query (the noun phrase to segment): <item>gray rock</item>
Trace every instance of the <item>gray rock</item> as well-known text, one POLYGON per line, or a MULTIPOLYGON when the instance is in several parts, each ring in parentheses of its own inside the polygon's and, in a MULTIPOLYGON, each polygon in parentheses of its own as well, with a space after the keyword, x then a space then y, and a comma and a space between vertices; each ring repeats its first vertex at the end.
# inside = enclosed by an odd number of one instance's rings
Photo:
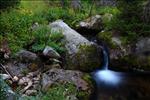
POLYGON ((76 86, 77 90, 79 89, 80 91, 84 91, 85 93, 85 91, 89 94, 91 93, 93 88, 92 89, 92 84, 88 83, 90 80, 86 80, 82 79, 84 78, 86 74, 79 71, 66 70, 62 69, 58 69, 54 68, 55 69, 50 69, 50 70, 43 74, 42 79, 41 86, 42 84, 42 90, 46 92, 53 84, 62 84, 62 82, 65 83, 71 83, 76 86))
POLYGON ((42 77, 41 86, 42 84, 42 91, 48 91, 49 87, 51 86, 53 82, 49 79, 49 76, 44 73, 42 77))
POLYGON ((99 6, 116 6, 117 4, 117 0, 96 0, 96 5, 99 6))
POLYGON ((101 15, 96 15, 94 16, 93 16, 89 18, 84 21, 81 21, 79 24, 79 28, 89 29, 92 30, 96 30, 101 31, 103 26, 102 23, 102 19, 101 15))
POLYGON ((150 38, 146 37, 147 38, 141 38, 137 41, 136 46, 136 54, 140 55, 138 54, 144 54, 145 53, 150 55, 150 38))
POLYGON ((20 63, 16 63, 10 62, 5 65, 6 67, 7 65, 7 70, 9 71, 12 76, 19 76, 19 77, 23 76, 24 73, 29 72, 29 70, 27 66, 27 64, 20 63))
POLYGON ((27 90, 25 93, 26 95, 31 96, 35 96, 37 94, 37 90, 27 90))
POLYGON ((60 54, 56 52, 52 47, 46 46, 44 50, 43 51, 43 55, 50 58, 57 58, 55 59, 62 57, 59 55, 60 54))
POLYGON ((36 54, 26 50, 20 50, 20 51, 16 53, 16 58, 17 56, 19 60, 25 62, 31 62, 39 60, 37 55, 36 54))
POLYGON ((11 77, 7 74, 0 74, 0 77, 4 80, 10 79, 11 77))
POLYGON ((66 52, 65 56, 66 54, 65 60, 66 58, 66 63, 65 65, 67 69, 78 69, 84 71, 93 71, 93 70, 101 65, 101 55, 100 51, 93 43, 89 41, 81 35, 74 30, 72 29, 65 23, 61 20, 57 20, 49 25, 50 27, 52 32, 59 32, 63 34, 65 38, 66 44, 65 42, 66 52))
POLYGON ((52 69, 46 72, 46 74, 44 74, 42 78, 43 82, 42 81, 43 89, 46 89, 44 88, 46 85, 46 88, 48 83, 49 85, 50 86, 55 83, 58 82, 62 82, 62 81, 66 82, 70 82, 74 84, 75 86, 76 84, 76 87, 83 89, 81 90, 86 90, 90 87, 88 87, 88 83, 84 80, 82 78, 84 74, 82 72, 78 71, 74 71, 68 70, 59 69, 53 68, 55 69, 52 69))

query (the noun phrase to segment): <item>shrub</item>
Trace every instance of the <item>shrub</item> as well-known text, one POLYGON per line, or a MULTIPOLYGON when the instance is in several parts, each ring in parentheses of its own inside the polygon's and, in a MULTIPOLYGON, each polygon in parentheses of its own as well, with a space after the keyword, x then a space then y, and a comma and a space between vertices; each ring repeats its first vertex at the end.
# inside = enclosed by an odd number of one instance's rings
POLYGON ((29 16, 25 14, 20 14, 18 11, 14 10, 10 11, 12 12, 3 12, 0 17, 0 29, 1 27, 0 33, 1 37, 3 35, 8 41, 9 46, 11 50, 13 53, 17 51, 21 48, 23 48, 24 45, 28 43, 31 38, 30 36, 30 32, 29 28, 32 24, 32 20, 31 16, 29 16))
POLYGON ((64 47, 64 42, 61 40, 64 38, 63 34, 59 33, 51 33, 51 31, 49 27, 45 26, 40 26, 38 29, 33 32, 33 37, 35 40, 35 42, 32 46, 31 50, 34 50, 32 51, 37 52, 43 50, 45 46, 48 46, 46 45, 53 47, 54 49, 60 53, 64 52, 64 50, 63 45, 64 47))
POLYGON ((129 33, 136 33, 135 35, 141 36, 139 35, 148 35, 148 34, 150 31, 150 24, 148 23, 143 22, 142 18, 143 10, 143 3, 147 0, 120 0, 119 3, 118 7, 121 12, 122 13, 118 16, 118 20, 119 18, 121 23, 122 20, 122 22, 118 28, 119 29, 124 32, 129 33))
POLYGON ((43 96, 41 100, 69 100, 68 96, 75 95, 76 97, 77 91, 74 85, 73 85, 69 83, 66 84, 58 84, 51 87, 47 93, 43 96))

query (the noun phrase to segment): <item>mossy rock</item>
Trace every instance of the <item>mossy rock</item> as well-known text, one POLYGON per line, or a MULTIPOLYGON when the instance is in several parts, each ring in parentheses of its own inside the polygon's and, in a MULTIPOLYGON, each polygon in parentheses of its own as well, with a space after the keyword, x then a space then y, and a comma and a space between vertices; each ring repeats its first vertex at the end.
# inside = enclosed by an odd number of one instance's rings
POLYGON ((100 67, 102 62, 101 61, 101 53, 99 49, 98 51, 98 48, 94 45, 89 45, 83 44, 85 45, 80 45, 78 51, 74 56, 70 58, 69 56, 67 59, 68 69, 75 69, 87 72, 92 71, 96 70, 95 69, 100 67))
POLYGON ((146 71, 150 71, 150 57, 142 57, 135 55, 127 55, 125 56, 120 58, 116 60, 112 60, 110 63, 111 65, 111 69, 120 70, 128 71, 133 70, 137 70, 135 69, 140 70, 138 69, 146 71))

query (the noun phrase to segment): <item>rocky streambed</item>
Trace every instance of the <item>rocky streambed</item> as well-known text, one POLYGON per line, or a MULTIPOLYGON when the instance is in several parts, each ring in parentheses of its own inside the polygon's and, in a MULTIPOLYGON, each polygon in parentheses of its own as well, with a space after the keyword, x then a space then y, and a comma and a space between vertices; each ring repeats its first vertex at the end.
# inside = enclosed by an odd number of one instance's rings
MULTIPOLYGON (((66 51, 64 54, 60 54, 55 50, 51 47, 47 45, 40 54, 31 51, 26 49, 21 50, 15 54, 15 59, 9 58, 8 54, 5 53, 2 47, 1 51, 4 55, 2 56, 7 60, 6 63, 1 64, 1 78, 7 82, 11 88, 4 90, 11 95, 7 95, 8 100, 12 100, 11 98, 18 99, 17 93, 19 93, 19 97, 24 98, 24 97, 39 96, 40 93, 49 94, 48 98, 54 97, 53 94, 56 97, 55 100, 60 100, 59 96, 62 96, 64 100, 114 100, 149 100, 150 98, 148 94, 150 91, 150 81, 148 77, 149 74, 141 75, 145 70, 149 70, 149 51, 150 53, 149 45, 150 43, 149 38, 143 38, 136 42, 132 45, 122 45, 121 36, 112 32, 103 32, 102 17, 99 15, 97 15, 84 21, 80 23, 79 27, 78 27, 83 36, 74 30, 61 20, 58 20, 54 22, 49 24, 48 27, 51 28, 51 32, 56 33, 60 33, 64 35, 65 47, 66 51), (113 85, 106 82, 101 81, 97 76, 92 76, 91 72, 97 71, 97 69, 102 69, 104 64, 106 64, 104 58, 105 58, 102 47, 103 43, 107 45, 109 51, 107 56, 110 60, 110 64, 109 68, 118 71, 130 71, 130 72, 134 70, 140 72, 140 74, 129 73, 119 72, 114 72, 117 76, 121 78, 120 83, 113 85), (90 36, 89 33, 91 32, 95 32, 98 34, 91 35, 97 40, 97 44, 96 42, 90 39, 85 38, 84 36, 90 36), (104 35, 111 35, 110 39, 105 39, 104 35), (130 61, 130 57, 135 57, 134 61, 137 63, 130 61), (82 33, 81 30, 87 30, 82 33), (85 33, 89 31, 88 35, 85 33), (56 92, 58 89, 58 93, 56 92)), ((46 97, 36 97, 40 100, 47 100, 46 97)), ((106 78, 112 75, 104 74, 106 78)), ((38 24, 34 29, 40 27, 38 24)))

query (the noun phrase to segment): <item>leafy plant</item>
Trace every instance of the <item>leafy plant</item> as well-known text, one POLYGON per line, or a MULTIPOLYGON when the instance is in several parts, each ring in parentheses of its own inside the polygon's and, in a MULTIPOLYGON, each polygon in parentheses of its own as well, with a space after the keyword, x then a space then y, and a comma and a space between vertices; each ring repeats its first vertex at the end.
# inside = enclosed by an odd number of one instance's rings
POLYGON ((68 96, 72 95, 76 95, 77 94, 77 90, 76 90, 75 86, 70 83, 66 83, 68 84, 57 84, 51 87, 47 93, 42 97, 42 100, 68 100, 68 96))
POLYGON ((61 40, 64 38, 63 34, 59 33, 51 33, 50 27, 49 29, 47 26, 40 26, 38 29, 33 32, 33 37, 35 38, 35 42, 32 46, 32 50, 36 52, 39 51, 43 50, 45 46, 50 46, 54 48, 54 49, 60 53, 64 52, 64 48, 63 45, 64 47, 64 42, 61 40))

